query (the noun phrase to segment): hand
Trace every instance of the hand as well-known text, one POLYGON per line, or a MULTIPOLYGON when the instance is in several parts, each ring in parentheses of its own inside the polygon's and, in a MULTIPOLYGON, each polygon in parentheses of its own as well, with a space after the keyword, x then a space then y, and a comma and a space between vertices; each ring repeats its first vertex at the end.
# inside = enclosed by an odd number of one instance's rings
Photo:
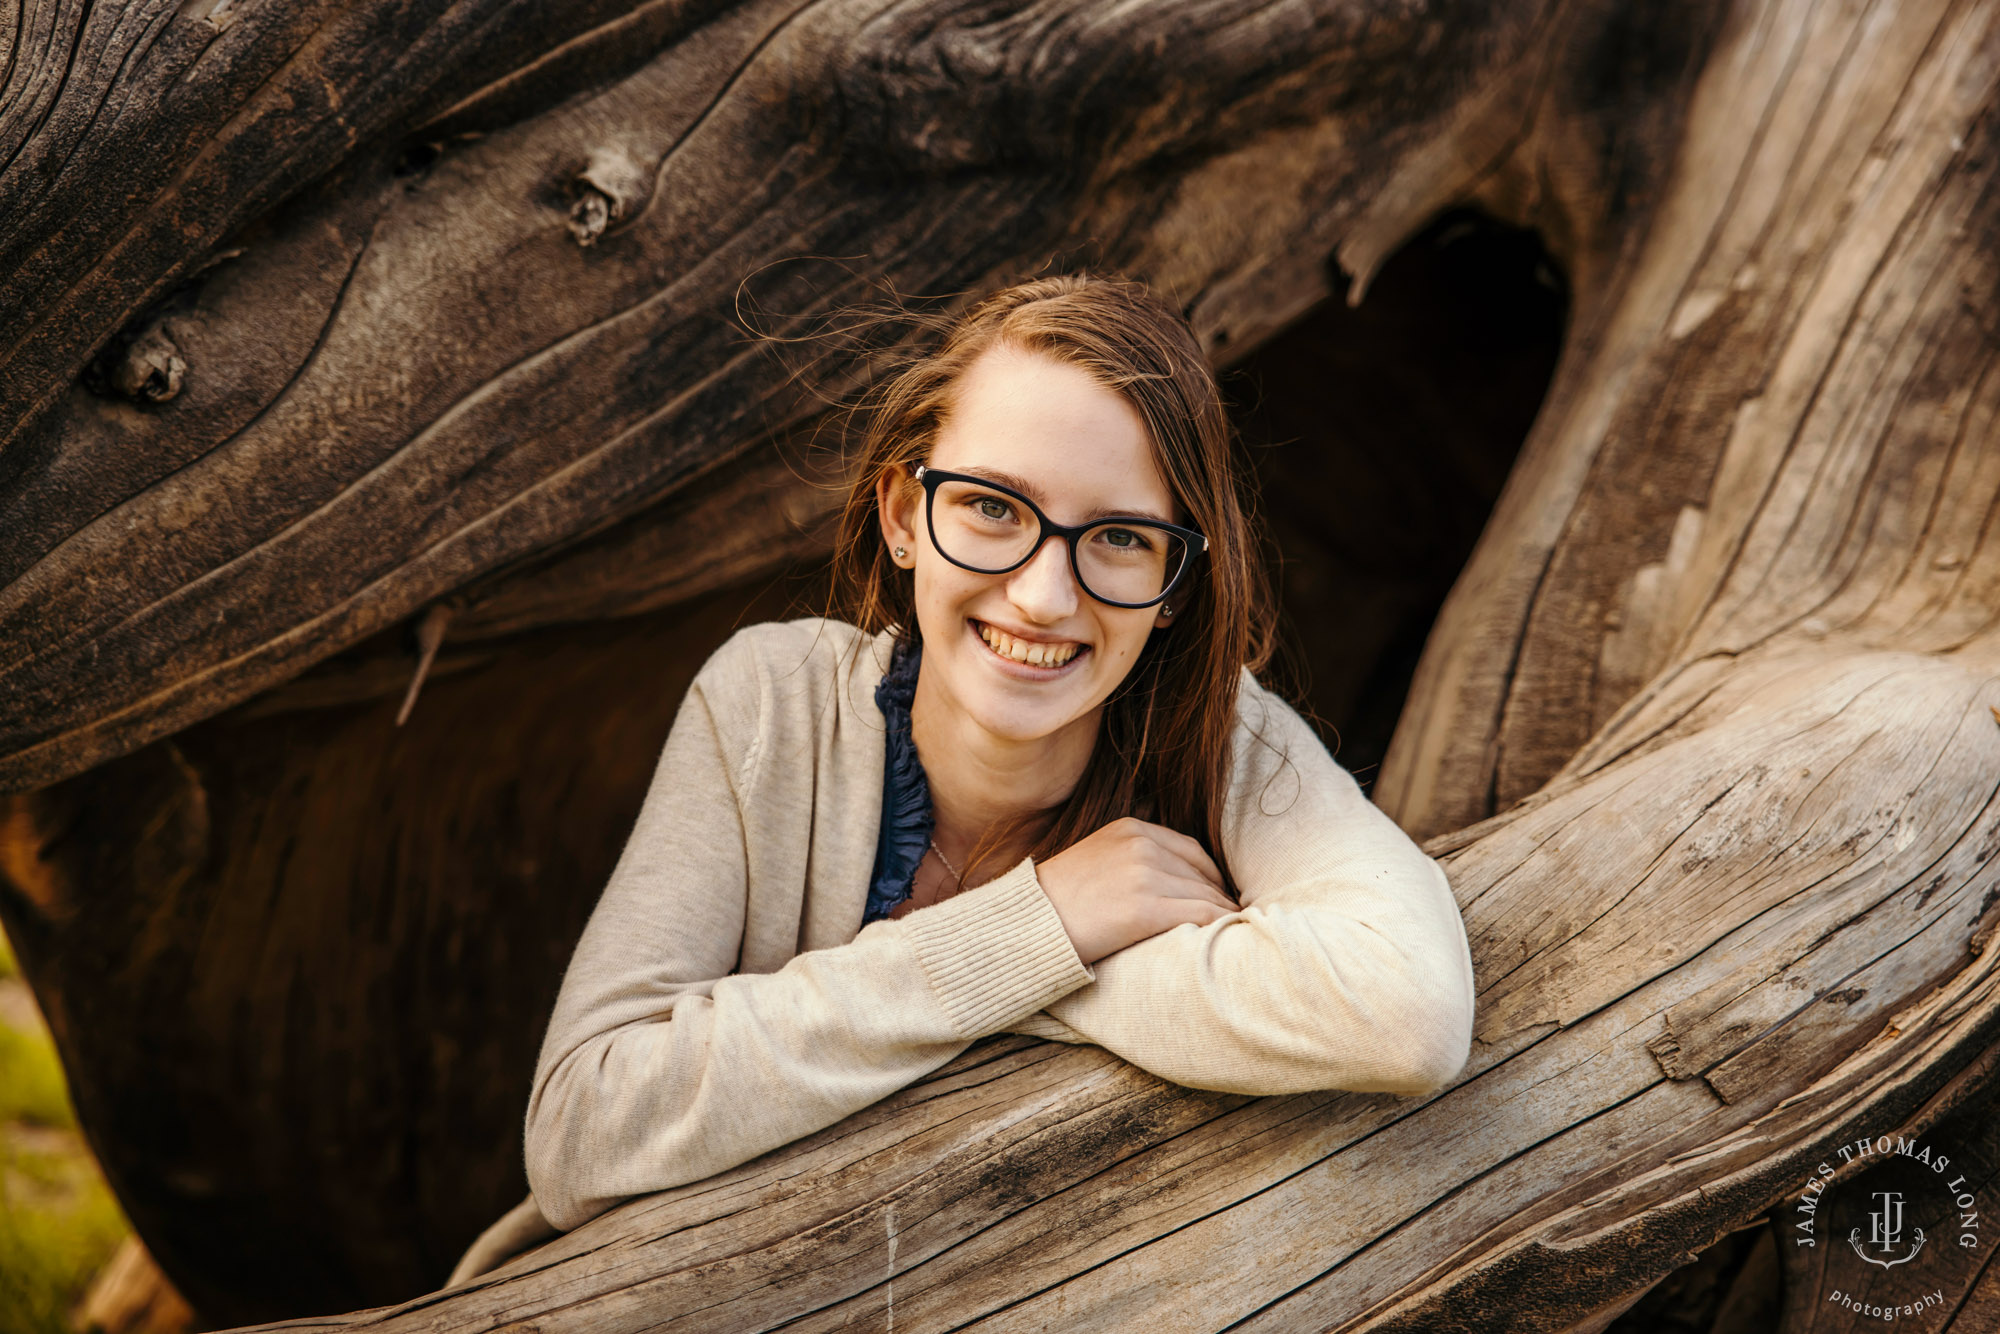
POLYGON ((1239 909, 1222 892, 1220 871, 1195 838, 1130 816, 1109 823, 1035 867, 1042 888, 1059 915, 1082 962, 1087 964, 1185 922, 1203 926, 1239 909))

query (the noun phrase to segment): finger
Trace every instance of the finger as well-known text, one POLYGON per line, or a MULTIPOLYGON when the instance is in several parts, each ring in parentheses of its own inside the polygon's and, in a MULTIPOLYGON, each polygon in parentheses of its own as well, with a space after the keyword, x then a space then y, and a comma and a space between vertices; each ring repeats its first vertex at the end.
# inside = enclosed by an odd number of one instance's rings
POLYGON ((1152 832, 1157 846, 1177 857, 1215 885, 1222 884, 1222 876, 1219 868, 1199 841, 1181 832, 1160 825, 1151 825, 1147 828, 1152 832))
POLYGON ((1204 927, 1221 919, 1226 913, 1218 906, 1204 900, 1189 898, 1162 898, 1154 901, 1151 918, 1158 923, 1154 930, 1154 935, 1184 923, 1204 927))
POLYGON ((1166 875, 1156 879, 1151 885, 1157 897, 1187 900, 1197 900, 1215 905, 1226 913, 1239 911, 1239 905, 1232 902, 1214 885, 1202 878, 1189 875, 1166 875))

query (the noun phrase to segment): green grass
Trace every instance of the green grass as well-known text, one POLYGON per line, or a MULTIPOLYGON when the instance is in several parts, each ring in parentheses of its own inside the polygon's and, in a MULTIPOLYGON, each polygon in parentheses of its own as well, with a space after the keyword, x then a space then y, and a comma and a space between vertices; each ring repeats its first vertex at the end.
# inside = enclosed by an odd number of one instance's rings
POLYGON ((0 1123, 22 1122, 41 1127, 73 1128, 75 1123, 60 1065, 51 1044, 44 1035, 20 1032, 0 1021, 0 1123))
MULTIPOLYGON (((59 1062, 45 1032, 20 1030, 0 1019, 0 1334, 70 1334, 69 1314, 129 1228, 78 1132, 59 1062)), ((0 980, 14 976, 17 970, 4 936, 0 933, 0 980)))
POLYGON ((95 1275, 109 1259, 128 1229, 122 1214, 87 1154, 27 1152, 10 1145, 0 1150, 0 1330, 10 1334, 70 1334, 69 1314, 95 1275))

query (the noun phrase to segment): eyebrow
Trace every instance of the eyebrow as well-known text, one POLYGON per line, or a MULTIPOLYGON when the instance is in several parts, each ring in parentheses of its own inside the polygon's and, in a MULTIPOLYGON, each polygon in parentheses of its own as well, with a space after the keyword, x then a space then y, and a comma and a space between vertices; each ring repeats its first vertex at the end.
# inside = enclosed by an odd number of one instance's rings
MULTIPOLYGON (((956 470, 1006 486, 1027 496, 1037 504, 1046 509, 1049 504, 1046 493, 1029 480, 999 469, 981 466, 965 466, 956 470)), ((1098 507, 1086 513, 1078 523, 1087 524, 1109 517, 1145 518, 1165 523, 1174 523, 1172 519, 1141 508, 1098 507)))

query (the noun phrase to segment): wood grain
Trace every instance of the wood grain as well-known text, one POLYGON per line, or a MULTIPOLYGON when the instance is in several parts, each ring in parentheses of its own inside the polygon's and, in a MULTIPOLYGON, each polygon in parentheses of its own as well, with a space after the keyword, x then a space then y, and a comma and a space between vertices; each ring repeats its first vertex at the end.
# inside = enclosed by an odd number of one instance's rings
POLYGON ((1560 1330, 1609 1319, 1694 1253, 1765 1214, 1834 1146, 1884 1126, 1917 1134, 1991 1100, 2000 1018, 1992 940, 2000 894, 2000 564, 1993 271, 2000 7, 1991 0, 1590 4, 1152 3, 1116 7, 816 0, 538 10, 524 5, 87 9, 56 0, 16 18, 2 111, 0 296, 0 738, 7 920, 76 1077, 84 1120, 165 1268, 204 1311, 295 1315, 358 1269, 414 1292, 506 1191, 451 1147, 452 1090, 502 1087, 600 871, 593 861, 676 693, 653 658, 703 643, 692 617, 589 626, 767 572, 816 541, 810 488, 782 474, 784 439, 877 375, 912 329, 889 322, 868 349, 751 338, 746 308, 784 336, 887 288, 925 312, 1047 264, 1087 260, 1148 278, 1183 307, 1219 362, 1246 356, 1334 291, 1333 256, 1356 296, 1439 209, 1471 203, 1540 233, 1571 278, 1571 319, 1550 395, 1424 651, 1376 795, 1447 861, 1473 944, 1481 1001, 1474 1058, 1456 1086, 1423 1103, 1343 1094, 1251 1101, 1174 1089, 1093 1051, 996 1042, 845 1124, 723 1176, 631 1204, 458 1290, 290 1328, 888 1328, 1023 1328, 1560 1330), (119 965, 152 949, 177 961, 196 1023, 272 1007, 197 1056, 167 1115, 141 1125, 109 1089, 159 1055, 120 1044, 166 996, 119 965), (443 650, 401 747, 475 752, 398 761, 380 728, 397 627, 443 603, 469 630, 443 650), (383 1037, 435 1046, 437 1081, 373 1087, 334 1058, 293 1085, 248 1077, 297 1050, 360 1052, 383 1037), (412 1144, 378 1179, 329 1160, 307 1183, 269 1127, 412 1144), (517 994, 489 996, 407 943, 442 939, 479 954, 490 981, 521 939, 542 942, 517 994), (558 669, 509 638, 557 623, 606 650, 558 669), (263 983, 199 966, 203 946, 269 962, 263 983), (200 1236, 272 1262, 227 1285, 200 1236), (191 1168, 239 1141, 235 1196, 191 1168), (511 803, 574 817, 481 825, 511 803), (513 858, 568 858, 561 874, 531 876, 513 858), (454 1086, 458 1042, 488 1069, 454 1086), (584 707, 605 663, 626 683, 584 707), (318 982, 351 1008, 296 1000, 318 982))

